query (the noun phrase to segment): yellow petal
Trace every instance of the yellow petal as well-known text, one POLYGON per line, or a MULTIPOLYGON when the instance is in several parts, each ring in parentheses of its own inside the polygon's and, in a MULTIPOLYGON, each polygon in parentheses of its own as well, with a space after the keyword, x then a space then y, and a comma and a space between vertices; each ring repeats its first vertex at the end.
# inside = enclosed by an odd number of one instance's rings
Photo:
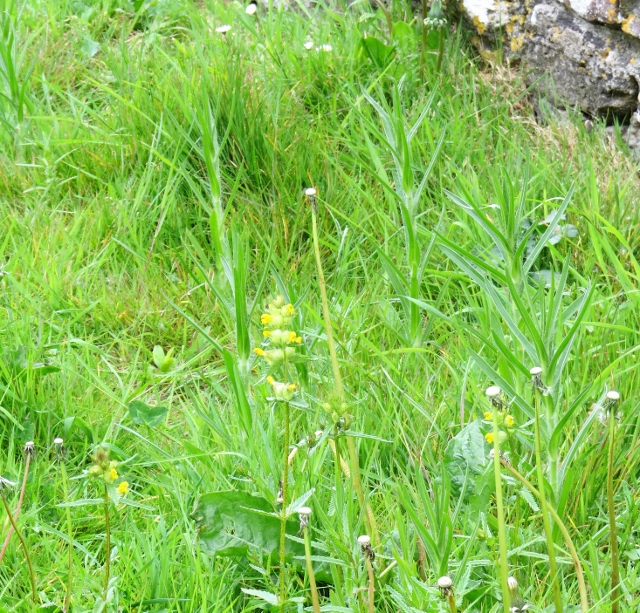
POLYGON ((259 356, 264 356, 265 353, 263 349, 259 348, 254 348, 254 353, 259 356))

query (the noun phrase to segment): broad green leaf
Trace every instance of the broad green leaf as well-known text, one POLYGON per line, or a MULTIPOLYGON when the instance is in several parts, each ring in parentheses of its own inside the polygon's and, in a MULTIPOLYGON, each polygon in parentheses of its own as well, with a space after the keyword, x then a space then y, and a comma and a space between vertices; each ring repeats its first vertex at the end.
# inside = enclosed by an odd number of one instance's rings
POLYGON ((161 406, 151 407, 140 401, 132 401, 128 407, 129 413, 135 424, 144 424, 153 427, 161 423, 169 410, 165 407, 161 406))
POLYGON ((361 44, 366 55, 378 69, 384 69, 389 63, 395 53, 394 47, 387 45, 379 39, 370 36, 361 39, 361 44))
POLYGON ((469 481, 467 487, 475 485, 475 478, 482 473, 489 462, 486 450, 486 443, 480 427, 480 420, 475 420, 464 428, 454 437, 449 441, 445 453, 445 462, 450 476, 454 491, 459 492, 463 489, 465 481, 469 481))
MULTIPOLYGON (((200 538, 206 548, 220 556, 244 556, 251 547, 269 555, 278 550, 280 535, 280 519, 273 514, 273 508, 265 498, 238 491, 221 491, 201 496, 194 514, 200 538)), ((287 539, 286 550, 288 554, 304 555, 304 547, 299 543, 287 539)), ((299 526, 297 521, 287 521, 287 534, 292 535, 298 534, 299 526)))

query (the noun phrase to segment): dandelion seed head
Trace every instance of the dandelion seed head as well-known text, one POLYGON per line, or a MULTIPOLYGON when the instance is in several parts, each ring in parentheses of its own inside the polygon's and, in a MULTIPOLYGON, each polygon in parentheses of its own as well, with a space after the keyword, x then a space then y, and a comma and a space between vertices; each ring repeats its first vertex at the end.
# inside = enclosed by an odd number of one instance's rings
POLYGON ((63 439, 59 437, 56 437, 53 442, 54 445, 58 446, 63 444, 63 439))
POLYGON ((539 366, 534 366, 536 367, 532 367, 529 372, 533 376, 537 376, 541 374, 542 372, 542 368, 539 366))
POLYGON ((511 576, 509 576, 507 582, 508 586, 510 590, 514 590, 518 588, 518 583, 515 577, 511 576))
POLYGON ((607 400, 614 402, 619 400, 620 399, 620 395, 617 391, 613 390, 610 390, 606 395, 607 400))
POLYGON ((438 579, 437 583, 439 588, 444 589, 449 588, 453 585, 452 580, 449 576, 443 576, 438 579))
POLYGON ((490 398, 494 398, 498 396, 501 392, 501 388, 497 386, 491 386, 487 388, 485 392, 486 396, 490 398))
POLYGON ((225 34, 231 30, 231 26, 227 24, 216 27, 216 32, 218 33, 225 34))
MULTIPOLYGON (((317 193, 316 189, 312 187, 308 187, 310 188, 305 189, 305 195, 309 197, 315 196, 317 193)), ((306 45, 309 43, 306 43, 305 46, 306 48, 306 45)), ((313 44, 314 43, 311 43, 311 47, 313 44)))
MULTIPOLYGON (((310 50, 312 49, 314 45, 313 41, 308 41, 304 43, 304 47, 306 50, 310 50)), ((310 188, 308 189, 312 189, 314 188, 310 188)), ((307 193, 307 195, 311 195, 309 194, 307 193)), ((307 189, 306 191, 308 191, 307 189)), ((315 193, 315 190, 314 191, 315 193)))
POLYGON ((370 537, 367 535, 360 535, 357 540, 359 545, 362 547, 366 547, 370 545, 371 541, 370 537))
POLYGON ((257 10, 257 6, 256 3, 250 3, 246 8, 245 12, 249 15, 253 15, 255 14, 257 10))

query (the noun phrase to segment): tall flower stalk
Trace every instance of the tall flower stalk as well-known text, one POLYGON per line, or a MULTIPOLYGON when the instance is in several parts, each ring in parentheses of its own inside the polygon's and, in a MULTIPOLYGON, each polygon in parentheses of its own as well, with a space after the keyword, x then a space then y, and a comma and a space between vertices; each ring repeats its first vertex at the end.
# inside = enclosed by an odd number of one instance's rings
POLYGON ((620 394, 616 391, 610 390, 606 396, 609 407, 609 417, 608 421, 609 429, 609 439, 607 489, 608 509, 610 529, 610 547, 612 564, 611 577, 611 591, 612 605, 611 609, 612 613, 619 613, 619 598, 620 594, 619 581, 619 565, 616 520, 614 498, 614 483, 613 479, 614 469, 615 427, 615 415, 614 408, 620 398, 620 394))
POLYGON ((506 529, 502 493, 502 482, 501 478, 500 461, 501 454, 500 445, 503 433, 499 430, 499 411, 502 407, 501 392, 500 388, 496 386, 492 386, 486 389, 486 394, 490 401, 492 406, 493 435, 492 439, 493 445, 493 455, 496 493, 496 502, 500 559, 500 572, 503 601, 503 606, 505 613, 510 613, 510 596, 508 586, 508 559, 507 552, 506 529))
POLYGON ((547 500, 545 492, 545 484, 541 447, 540 412, 540 396, 544 389, 541 378, 542 374, 542 367, 533 367, 530 372, 534 389, 535 426, 534 437, 537 475, 540 498, 540 508, 543 520, 543 524, 547 546, 550 574, 551 575, 554 598, 555 608, 556 613, 562 613, 563 606, 555 555, 555 547, 551 525, 549 517, 547 500))
POLYGON ((110 454, 108 450, 101 446, 99 446, 92 458, 93 463, 88 472, 89 476, 101 480, 104 489, 103 498, 104 504, 105 526, 105 556, 103 598, 107 602, 110 574, 111 540, 110 508, 110 503, 112 499, 117 502, 120 496, 126 495, 129 490, 127 481, 121 480, 117 470, 118 462, 114 460, 110 460, 110 454), (120 481, 117 486, 116 481, 120 481))
MULTIPOLYGON (((317 224, 317 201, 315 188, 309 188, 304 192, 311 206, 312 218, 312 230, 314 249, 325 327, 336 389, 335 403, 328 403, 327 408, 332 414, 334 421, 341 419, 348 425, 349 419, 342 380, 334 340, 326 290, 326 286, 320 254, 317 224)), ((370 505, 366 502, 362 482, 359 460, 354 440, 351 436, 346 436, 347 449, 349 458, 350 474, 352 484, 360 504, 365 510, 365 525, 374 543, 378 543, 378 534, 376 520, 370 505)), ((336 462, 339 462, 337 439, 336 441, 336 462)))
POLYGON ((283 407, 284 417, 284 433, 282 471, 278 501, 281 505, 281 522, 279 552, 279 598, 280 610, 284 613, 286 597, 286 571, 285 567, 286 545, 287 507, 289 501, 288 478, 290 435, 290 403, 296 392, 297 384, 288 382, 288 365, 296 354, 296 347, 301 344, 302 338, 290 328, 296 313, 292 304, 285 304, 284 296, 279 296, 268 304, 266 312, 261 315, 264 341, 263 347, 255 347, 254 353, 265 360, 273 370, 281 372, 284 381, 277 381, 271 374, 266 379, 272 389, 272 400, 283 407))

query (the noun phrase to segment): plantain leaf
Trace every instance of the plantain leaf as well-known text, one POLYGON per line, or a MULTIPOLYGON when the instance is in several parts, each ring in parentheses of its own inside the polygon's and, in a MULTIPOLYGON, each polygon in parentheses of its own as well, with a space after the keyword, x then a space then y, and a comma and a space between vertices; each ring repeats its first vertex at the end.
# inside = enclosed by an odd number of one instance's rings
MULTIPOLYGON (((261 497, 238 491, 221 491, 200 496, 194 515, 201 541, 207 549, 221 556, 238 557, 246 555, 249 549, 258 549, 268 556, 278 550, 280 535, 280 519, 273 512, 273 508, 267 500, 261 497)), ((287 554, 304 555, 304 546, 300 543, 287 538, 286 548, 287 554)), ((287 534, 293 537, 299 530, 298 521, 287 521, 287 534)))

